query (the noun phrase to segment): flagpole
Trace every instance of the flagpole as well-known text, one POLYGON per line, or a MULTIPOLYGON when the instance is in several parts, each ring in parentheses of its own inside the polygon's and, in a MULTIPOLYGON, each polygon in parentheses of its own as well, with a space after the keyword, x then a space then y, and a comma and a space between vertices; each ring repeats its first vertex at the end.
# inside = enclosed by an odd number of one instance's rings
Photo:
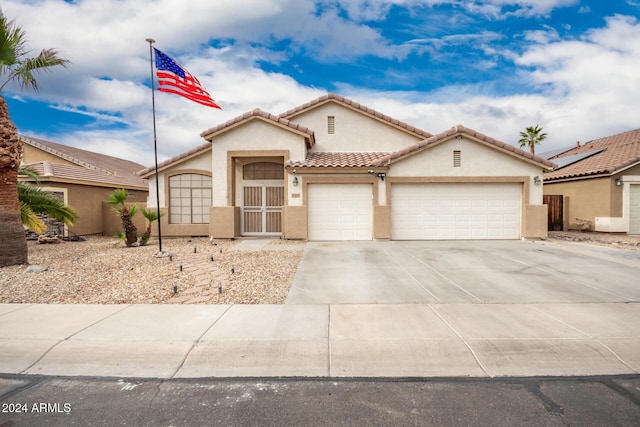
POLYGON ((151 82, 152 101, 153 119, 154 152, 155 158, 155 177, 156 197, 158 218, 157 222, 158 226, 158 232, 159 252, 162 253, 161 215, 160 214, 160 200, 158 168, 157 139, 156 123, 155 104, 155 93, 153 67, 153 51, 152 46, 155 40, 151 38, 147 38, 146 40, 149 44, 150 60, 151 82))

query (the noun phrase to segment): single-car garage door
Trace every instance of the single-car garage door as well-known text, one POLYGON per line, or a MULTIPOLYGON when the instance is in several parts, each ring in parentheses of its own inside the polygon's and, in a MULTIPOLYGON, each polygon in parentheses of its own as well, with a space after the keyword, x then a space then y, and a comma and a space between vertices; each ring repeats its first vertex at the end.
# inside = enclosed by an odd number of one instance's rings
POLYGON ((308 184, 308 240, 372 240, 372 185, 368 184, 308 184))
POLYGON ((513 183, 430 183, 428 184, 392 184, 391 188, 392 240, 481 239, 520 239, 521 209, 521 184, 513 183))

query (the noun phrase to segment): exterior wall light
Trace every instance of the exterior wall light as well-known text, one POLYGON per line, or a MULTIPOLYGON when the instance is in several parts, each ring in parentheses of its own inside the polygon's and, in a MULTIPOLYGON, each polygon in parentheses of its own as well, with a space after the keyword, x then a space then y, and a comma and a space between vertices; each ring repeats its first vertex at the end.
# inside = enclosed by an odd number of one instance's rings
POLYGON ((294 177, 293 181, 292 182, 294 186, 298 186, 299 182, 297 177, 294 177))
POLYGON ((615 181, 615 185, 617 186, 621 186, 622 184, 622 183, 621 179, 616 179, 615 181))
POLYGON ((539 176, 535 176, 533 179, 535 185, 539 186, 540 184, 541 186, 541 182, 542 182, 539 176))

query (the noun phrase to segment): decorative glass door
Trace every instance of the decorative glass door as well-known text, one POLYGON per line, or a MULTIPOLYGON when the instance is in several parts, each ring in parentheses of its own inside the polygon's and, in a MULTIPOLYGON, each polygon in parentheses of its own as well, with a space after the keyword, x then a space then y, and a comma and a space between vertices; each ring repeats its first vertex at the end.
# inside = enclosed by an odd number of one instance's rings
POLYGON ((284 203, 284 187, 271 184, 251 184, 243 186, 242 217, 242 235, 280 235, 282 232, 282 207, 284 203))

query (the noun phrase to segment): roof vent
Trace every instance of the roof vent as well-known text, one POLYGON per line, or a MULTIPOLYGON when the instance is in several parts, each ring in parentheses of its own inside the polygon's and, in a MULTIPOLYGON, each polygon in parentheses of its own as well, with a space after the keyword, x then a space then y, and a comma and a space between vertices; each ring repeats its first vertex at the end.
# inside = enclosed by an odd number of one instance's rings
POLYGON ((43 161, 43 175, 49 177, 53 176, 53 166, 50 162, 46 161, 43 161))

